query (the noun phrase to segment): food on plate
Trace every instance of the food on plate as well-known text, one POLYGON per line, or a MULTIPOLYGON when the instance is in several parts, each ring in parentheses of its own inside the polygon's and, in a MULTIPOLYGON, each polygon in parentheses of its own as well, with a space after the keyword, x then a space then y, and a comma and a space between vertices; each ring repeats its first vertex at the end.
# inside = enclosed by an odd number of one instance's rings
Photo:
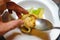
POLYGON ((37 8, 39 9, 30 8, 32 9, 28 9, 28 14, 22 14, 22 17, 21 18, 24 22, 23 28, 20 28, 22 32, 27 33, 29 33, 33 27, 34 29, 35 27, 35 20, 38 18, 43 18, 44 10, 43 8, 37 8))
POLYGON ((34 15, 26 14, 28 15, 24 15, 22 18, 22 19, 24 22, 24 26, 33 28, 35 26, 35 22, 36 18, 34 15))
POLYGON ((28 9, 28 11, 30 13, 26 14, 25 15, 23 14, 21 18, 24 21, 24 28, 22 28, 22 32, 24 32, 24 33, 29 33, 31 31, 31 28, 35 28, 35 21, 37 18, 43 18, 44 10, 43 8, 33 9, 32 7, 31 9, 28 9), (28 30, 25 30, 25 29, 28 29, 28 30), (26 28, 24 29, 24 28, 26 28))
POLYGON ((21 28, 22 32, 24 32, 24 33, 29 33, 31 31, 31 28, 35 28, 35 20, 36 20, 36 17, 33 15, 32 14, 27 14, 22 16, 22 18, 21 18, 24 21, 24 26, 23 26, 24 28, 21 28), (24 29, 24 28, 26 28, 24 29), (26 30, 25 29, 26 29, 26 30))
POLYGON ((29 14, 32 14, 39 18, 43 18, 44 12, 44 8, 40 8, 34 9, 35 8, 31 8, 28 10, 29 14))

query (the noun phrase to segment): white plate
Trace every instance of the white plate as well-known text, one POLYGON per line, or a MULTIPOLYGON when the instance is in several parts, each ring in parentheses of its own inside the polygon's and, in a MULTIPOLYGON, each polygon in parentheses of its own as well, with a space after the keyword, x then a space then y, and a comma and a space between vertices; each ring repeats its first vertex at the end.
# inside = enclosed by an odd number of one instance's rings
POLYGON ((42 0, 22 0, 16 1, 18 0, 12 0, 15 2, 19 5, 25 8, 26 9, 33 7, 36 8, 40 8, 41 7, 45 9, 45 11, 44 16, 45 14, 44 18, 52 22, 53 26, 57 26, 60 27, 60 22, 58 14, 58 10, 59 10, 58 6, 51 0, 44 0, 46 1, 42 0))
MULTIPOLYGON (((44 14, 45 15, 44 18, 52 22, 53 26, 58 26, 59 27, 60 25, 59 24, 60 24, 59 17, 58 17, 58 8, 57 5, 52 0, 19 0, 19 1, 18 0, 11 0, 17 3, 17 4, 25 8, 25 9, 27 9, 32 7, 37 8, 41 7, 45 9, 45 13, 44 14)), ((13 40, 39 40, 39 38, 23 34, 22 35, 17 35, 13 40)), ((20 33, 20 30, 17 28, 9 32, 4 35, 7 38, 9 36, 14 33, 17 32, 17 33, 20 33)), ((52 33, 53 32, 53 30, 51 31, 50 36, 51 37, 51 40, 55 40, 55 39, 59 35, 59 33, 56 35, 56 34, 54 34, 55 32, 54 33, 52 33), (54 35, 51 34, 54 34, 54 35), (52 36, 51 35, 52 35, 52 36), (55 35, 55 36, 54 35, 55 35)), ((12 16, 15 17, 15 14, 12 16)), ((17 19, 17 16, 16 19, 17 19)), ((57 33, 57 32, 56 32, 57 33)))

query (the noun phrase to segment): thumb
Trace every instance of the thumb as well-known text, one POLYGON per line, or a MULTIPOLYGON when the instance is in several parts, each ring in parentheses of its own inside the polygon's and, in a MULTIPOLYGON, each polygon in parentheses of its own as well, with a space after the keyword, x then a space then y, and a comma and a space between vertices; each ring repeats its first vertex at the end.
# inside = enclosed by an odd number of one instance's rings
POLYGON ((24 24, 23 23, 23 21, 21 20, 13 20, 15 21, 11 21, 7 23, 8 29, 9 30, 14 29, 12 28, 16 28, 16 26, 24 24))

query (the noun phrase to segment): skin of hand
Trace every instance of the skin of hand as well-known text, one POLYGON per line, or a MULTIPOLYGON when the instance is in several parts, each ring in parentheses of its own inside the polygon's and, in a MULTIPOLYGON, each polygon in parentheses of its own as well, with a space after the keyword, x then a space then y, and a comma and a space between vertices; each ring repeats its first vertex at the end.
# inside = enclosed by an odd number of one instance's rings
POLYGON ((27 10, 26 10, 20 6, 10 0, 0 0, 0 15, 5 11, 3 10, 8 9, 9 13, 12 13, 12 11, 15 11, 18 17, 21 18, 21 12, 25 14, 28 14, 27 10))
POLYGON ((18 5, 14 2, 7 2, 6 6, 9 11, 9 13, 12 13, 12 11, 16 12, 17 15, 19 19, 20 18, 22 17, 21 13, 24 14, 28 14, 28 11, 26 10, 22 7, 18 5))
POLYGON ((0 13, 1 15, 6 8, 6 3, 10 1, 11 0, 0 0, 0 13))
POLYGON ((15 28, 19 25, 22 25, 23 23, 23 21, 19 19, 20 20, 13 20, 9 22, 4 23, 3 21, 2 23, 2 17, 0 15, 0 35, 3 35, 7 32, 15 28))

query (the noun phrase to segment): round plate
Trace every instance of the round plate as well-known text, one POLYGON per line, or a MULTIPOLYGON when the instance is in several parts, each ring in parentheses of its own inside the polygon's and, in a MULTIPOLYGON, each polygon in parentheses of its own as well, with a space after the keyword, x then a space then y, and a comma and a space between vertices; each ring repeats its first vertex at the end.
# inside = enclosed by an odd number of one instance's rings
MULTIPOLYGON (((50 20, 49 21, 51 21, 54 26, 60 26, 60 25, 58 25, 58 24, 60 21, 59 21, 59 17, 58 17, 58 8, 57 5, 52 0, 19 0, 18 2, 17 0, 11 0, 15 2, 19 5, 22 6, 23 8, 28 9, 32 7, 34 7, 34 8, 40 8, 41 7, 41 8, 44 8, 44 10, 45 12, 44 12, 44 19, 50 20)), ((8 38, 9 37, 10 38, 13 35, 14 37, 13 40, 41 40, 38 38, 34 36, 23 34, 20 35, 21 32, 20 32, 20 29, 17 28, 7 33, 4 35, 5 36, 5 38, 8 38), (15 36, 17 34, 17 36, 15 36)), ((55 40, 55 39, 58 35, 55 35, 55 38, 52 38, 52 37, 54 37, 54 35, 51 37, 51 40, 55 40)), ((50 33, 50 35, 55 33, 50 33)), ((15 17, 15 15, 13 15, 15 17)), ((16 17, 17 18, 17 17, 16 17)))
POLYGON ((11 0, 17 3, 19 5, 26 9, 33 8, 31 7, 36 8, 41 8, 39 7, 44 8, 44 19, 46 19, 50 21, 53 25, 53 26, 57 26, 60 27, 60 22, 58 14, 58 10, 59 10, 58 6, 51 0, 44 0, 46 1, 42 0, 22 0, 16 1, 18 0, 11 0), (59 24, 58 25, 58 23, 59 23, 59 24))

